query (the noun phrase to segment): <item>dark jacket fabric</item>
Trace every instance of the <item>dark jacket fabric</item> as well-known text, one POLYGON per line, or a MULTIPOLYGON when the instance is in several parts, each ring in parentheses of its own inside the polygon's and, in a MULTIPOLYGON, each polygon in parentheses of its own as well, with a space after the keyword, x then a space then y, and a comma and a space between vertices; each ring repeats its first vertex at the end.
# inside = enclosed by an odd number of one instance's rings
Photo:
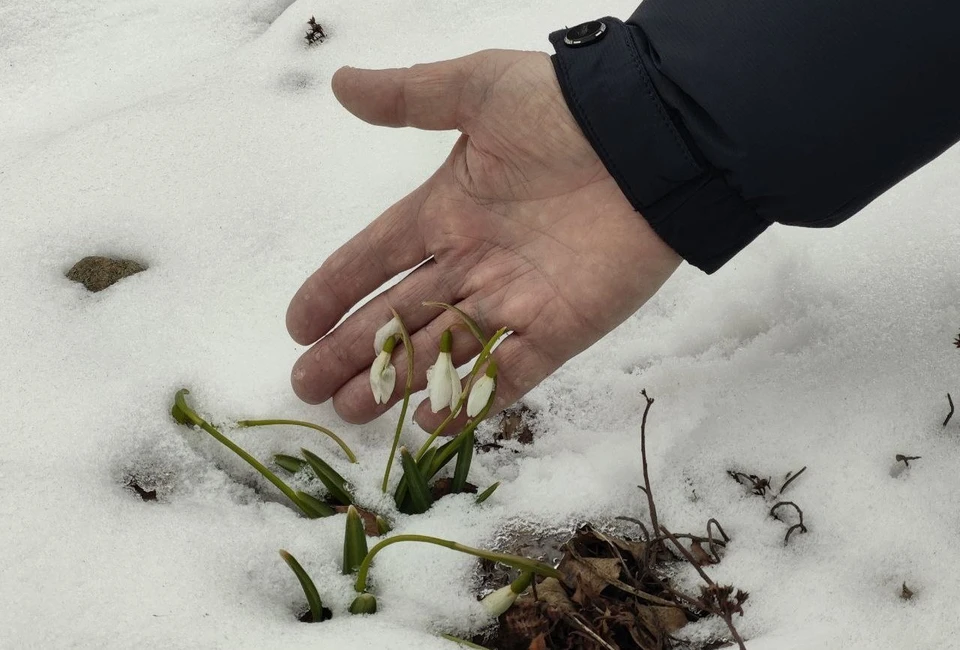
POLYGON ((715 271, 772 223, 825 228, 844 221, 890 187, 960 140, 960 3, 953 0, 791 0, 645 0, 627 22, 604 17, 605 33, 586 45, 565 45, 566 29, 551 34, 556 74, 572 113, 624 194, 660 236, 686 260, 709 273, 715 271))

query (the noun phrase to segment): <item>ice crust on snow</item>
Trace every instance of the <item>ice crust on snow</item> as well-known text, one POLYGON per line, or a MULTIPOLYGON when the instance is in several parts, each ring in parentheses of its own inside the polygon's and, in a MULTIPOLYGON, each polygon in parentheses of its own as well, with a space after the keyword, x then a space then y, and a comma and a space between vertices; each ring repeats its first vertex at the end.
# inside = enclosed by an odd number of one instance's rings
MULTIPOLYGON (((0 405, 7 434, 0 460, 0 647, 450 648, 437 631, 468 632, 487 624, 474 598, 473 560, 444 549, 406 543, 386 550, 371 572, 381 612, 361 620, 344 614, 352 596, 351 580, 338 574, 343 515, 319 521, 300 519, 251 469, 202 433, 176 426, 166 415, 175 389, 190 386, 192 404, 216 422, 271 416, 315 420, 337 429, 354 447, 363 463, 348 466, 335 446, 302 429, 229 430, 229 435, 260 459, 306 446, 320 452, 357 487, 361 503, 380 506, 379 477, 394 426, 389 417, 361 428, 340 423, 329 406, 307 407, 292 396, 287 374, 300 349, 284 335, 283 310, 302 279, 342 242, 429 175, 444 158, 455 135, 371 128, 340 110, 329 89, 330 75, 341 65, 392 67, 456 56, 487 47, 546 49, 548 31, 604 14, 627 15, 635 5, 617 0, 598 9, 571 2, 318 2, 279 0, 68 0, 54 4, 10 0, 0 7, 0 211, 4 231, 0 239, 0 350, 4 359, 0 405), (146 262, 148 270, 93 296, 62 275, 82 255, 128 256, 146 262), (290 549, 312 573, 336 618, 321 625, 301 625, 293 619, 303 595, 276 552, 290 549), (159 503, 143 503, 122 486, 130 473, 151 477, 165 486, 159 503), (305 22, 314 14, 330 36, 321 46, 304 48, 305 22)), ((959 150, 953 149, 838 228, 823 232, 775 227, 713 277, 683 267, 646 307, 528 396, 540 419, 536 443, 517 454, 477 454, 474 481, 505 483, 481 509, 465 496, 443 499, 423 517, 397 517, 397 531, 435 534, 484 547, 516 521, 550 530, 605 516, 644 516, 637 448, 643 387, 656 398, 649 425, 652 476, 661 519, 675 531, 701 531, 710 516, 720 520, 734 541, 713 576, 752 593, 739 627, 752 650, 959 648, 955 603, 960 600, 959 422, 942 430, 948 390, 960 395, 960 353, 949 344, 960 327, 959 150), (784 525, 766 515, 770 505, 728 479, 727 468, 779 477, 805 464, 809 469, 788 493, 803 508, 810 531, 783 546, 784 525), (892 473, 896 453, 923 456, 904 471, 892 473), (908 603, 897 596, 904 580, 917 595, 908 603)), ((686 633, 708 635, 709 622, 686 633)), ((411 423, 406 439, 423 440, 411 423)))

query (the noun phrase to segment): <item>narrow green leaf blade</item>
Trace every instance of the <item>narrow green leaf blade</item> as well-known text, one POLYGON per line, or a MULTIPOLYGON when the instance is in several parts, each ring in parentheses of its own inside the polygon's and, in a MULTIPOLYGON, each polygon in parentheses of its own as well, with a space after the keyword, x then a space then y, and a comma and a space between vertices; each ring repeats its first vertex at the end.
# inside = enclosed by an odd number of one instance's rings
POLYGON ((335 511, 332 507, 313 496, 303 491, 297 491, 296 494, 300 500, 303 508, 309 510, 309 514, 314 518, 320 518, 334 515, 335 511))
POLYGON ((307 465, 306 461, 296 457, 283 454, 276 454, 274 457, 274 461, 278 466, 287 471, 294 474, 307 465))
POLYGON ((356 508, 351 505, 348 509, 346 520, 343 553, 342 574, 348 575, 356 572, 368 552, 366 534, 363 522, 356 508))
POLYGON ((344 505, 352 505, 354 502, 352 496, 346 488, 346 483, 345 479, 323 460, 313 453, 306 449, 301 449, 302 454, 310 466, 327 489, 332 497, 344 505))
POLYGON ((412 456, 406 448, 402 447, 400 451, 401 455, 401 462, 407 482, 412 507, 411 509, 413 514, 421 514, 429 509, 433 502, 433 499, 428 486, 424 477, 412 456))
POLYGON ((460 493, 464 490, 472 461, 474 450, 474 446, 475 434, 473 429, 468 429, 464 438, 459 447, 451 488, 453 493, 460 493))
POLYGON ((323 619, 323 606, 317 589, 313 581, 309 575, 300 564, 288 551, 280 549, 279 553, 285 562, 295 574, 299 581, 306 597, 312 617, 312 622, 321 622, 323 619))
POLYGON ((500 485, 499 481, 491 485, 476 497, 476 503, 481 504, 487 500, 497 489, 500 485))

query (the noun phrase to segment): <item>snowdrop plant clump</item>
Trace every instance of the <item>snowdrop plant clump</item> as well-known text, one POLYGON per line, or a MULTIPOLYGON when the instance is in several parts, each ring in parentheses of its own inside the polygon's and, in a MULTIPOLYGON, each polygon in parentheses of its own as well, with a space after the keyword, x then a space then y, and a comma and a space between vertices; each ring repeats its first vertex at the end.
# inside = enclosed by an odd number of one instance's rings
MULTIPOLYGON (((390 486, 390 476, 398 451, 403 474, 394 487, 393 499, 399 513, 410 515, 426 512, 437 498, 429 484, 452 460, 455 464, 448 492, 465 493, 474 447, 474 430, 489 412, 495 397, 498 366, 490 354, 507 331, 502 328, 487 339, 474 320, 457 308, 443 303, 424 303, 453 312, 483 347, 462 381, 452 358, 453 332, 449 328, 441 334, 437 359, 427 372, 427 393, 431 410, 436 414, 446 409, 450 412, 415 454, 399 445, 414 381, 414 349, 409 335, 398 313, 377 331, 373 340, 376 357, 370 369, 370 389, 377 404, 387 404, 395 393, 397 373, 392 360, 398 342, 405 346, 407 371, 400 413, 380 488, 385 494, 390 486), (433 443, 465 408, 467 420, 460 432, 439 446, 433 443)), ((559 573, 551 566, 530 559, 471 547, 428 535, 389 535, 391 528, 385 517, 357 505, 352 488, 333 466, 308 449, 300 449, 301 456, 278 454, 272 459, 279 468, 292 475, 311 475, 323 486, 325 494, 312 494, 295 488, 196 413, 186 402, 187 389, 178 390, 170 413, 178 423, 201 428, 248 463, 286 496, 291 503, 307 518, 325 518, 346 510, 342 572, 357 575, 355 586, 357 595, 348 610, 352 614, 374 614, 377 610, 377 598, 369 589, 367 578, 373 559, 382 549, 400 542, 417 542, 439 546, 519 569, 520 578, 483 598, 482 606, 493 618, 502 614, 530 584, 534 575, 558 577, 559 573), (372 530, 383 539, 368 550, 367 539, 372 530)), ((320 592, 307 571, 287 550, 279 553, 300 582, 310 610, 301 619, 319 623, 334 616, 322 603, 320 592)), ((335 440, 351 463, 360 462, 346 443, 325 427, 306 422, 279 420, 237 420, 236 426, 294 425, 311 428, 335 440)), ((474 499, 479 505, 492 495, 499 483, 492 484, 474 499)))

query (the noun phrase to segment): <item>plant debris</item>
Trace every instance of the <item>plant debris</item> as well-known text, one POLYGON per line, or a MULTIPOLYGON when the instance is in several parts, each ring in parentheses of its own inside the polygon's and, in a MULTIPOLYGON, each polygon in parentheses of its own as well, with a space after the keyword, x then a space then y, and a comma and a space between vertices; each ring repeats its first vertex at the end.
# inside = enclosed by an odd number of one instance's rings
POLYGON ((99 256, 87 256, 75 263, 65 274, 69 280, 83 284, 86 289, 91 292, 99 292, 111 286, 122 279, 146 270, 145 266, 133 260, 121 259, 115 259, 99 256))
MULTIPOLYGON (((359 506, 353 506, 355 507, 363 522, 366 535, 372 537, 381 536, 377 521, 377 515, 370 511, 364 509, 359 506)), ((332 505, 333 509, 336 513, 343 514, 347 513, 349 506, 337 505, 332 505)))
POLYGON ((904 600, 910 600, 914 597, 914 592, 908 587, 904 580, 900 594, 900 598, 904 600))
POLYGON ((909 467, 909 461, 913 460, 917 460, 923 458, 920 456, 908 456, 901 454, 896 454, 895 458, 896 462, 901 462, 907 467, 909 467))
POLYGON ((305 35, 305 39, 308 45, 314 45, 318 43, 322 43, 327 36, 324 31, 321 25, 317 23, 314 16, 310 16, 312 17, 307 21, 308 29, 305 35))
MULTIPOLYGON (((941 426, 946 427, 952 417, 954 413, 954 404, 951 395, 947 392, 947 396, 949 407, 949 412, 941 426)), ((957 338, 960 340, 960 337, 957 338)))
MULTIPOLYGON (((795 532, 805 533, 809 531, 804 522, 803 512, 797 504, 791 501, 779 500, 788 487, 801 475, 806 471, 807 467, 805 466, 796 472, 788 472, 785 476, 779 489, 775 495, 771 478, 762 478, 755 474, 748 474, 740 471, 728 470, 727 474, 739 483, 748 487, 752 494, 765 498, 769 497, 776 501, 769 511, 770 516, 780 521, 784 521, 778 512, 781 507, 792 507, 797 514, 799 519, 797 523, 790 525, 784 537, 784 545, 788 544, 791 537, 795 532)), ((899 454, 896 459, 900 460, 899 454)))
MULTIPOLYGON (((505 448, 501 443, 507 441, 515 441, 521 445, 531 445, 534 441, 533 425, 536 420, 535 412, 524 404, 520 403, 503 411, 498 418, 491 434, 485 435, 485 442, 476 444, 477 451, 486 452, 505 448)), ((510 450, 516 452, 516 448, 510 450)))
MULTIPOLYGON (((450 477, 442 477, 434 482, 430 487, 430 491, 435 502, 443 497, 453 493, 453 479, 450 477)), ((466 482, 462 491, 465 493, 475 494, 479 491, 476 485, 466 482)))
MULTIPOLYGON (((562 547, 562 556, 558 565, 564 579, 547 578, 535 584, 499 619, 500 627, 488 638, 477 637, 476 642, 503 650, 660 650, 678 647, 674 634, 688 623, 714 614, 726 623, 733 641, 745 650, 744 642, 734 626, 733 617, 742 615, 747 593, 729 586, 716 584, 700 567, 721 561, 720 550, 731 540, 717 521, 712 519, 707 523, 707 537, 671 534, 659 521, 652 491, 646 455, 646 418, 654 401, 643 391, 646 405, 641 426, 641 450, 644 484, 641 488, 646 497, 650 520, 649 526, 638 519, 623 517, 617 518, 636 524, 640 532, 639 539, 601 531, 586 523, 562 547), (680 562, 689 562, 705 582, 697 595, 686 594, 672 585, 670 577, 680 562), (680 538, 689 540, 690 549, 680 542, 680 538)), ((713 638, 701 648, 719 647, 713 638)), ((785 487, 800 472, 785 479, 785 487)))
POLYGON ((148 490, 140 485, 135 478, 130 477, 125 486, 133 491, 145 502, 156 501, 158 500, 156 489, 148 490))

